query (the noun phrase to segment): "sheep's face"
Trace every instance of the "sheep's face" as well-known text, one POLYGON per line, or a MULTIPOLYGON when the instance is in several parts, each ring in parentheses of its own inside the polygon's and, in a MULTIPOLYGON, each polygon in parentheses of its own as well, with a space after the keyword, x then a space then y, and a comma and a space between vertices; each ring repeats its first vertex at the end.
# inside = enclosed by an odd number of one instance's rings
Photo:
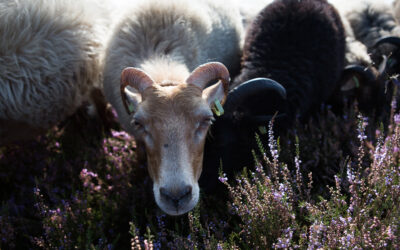
POLYGON ((146 155, 149 174, 153 181, 153 190, 156 202, 161 209, 171 215, 180 215, 189 211, 197 204, 199 197, 199 189, 198 180, 201 175, 204 145, 207 132, 213 120, 213 114, 211 110, 212 103, 216 100, 224 101, 226 97, 225 83, 219 82, 203 90, 196 84, 191 84, 189 79, 184 83, 152 83, 144 88, 139 87, 135 88, 140 92, 140 98, 135 99, 134 94, 129 98, 135 107, 132 116, 133 133, 139 147, 144 147, 146 155))
POLYGON ((133 118, 132 125, 135 131, 134 135, 137 141, 142 144, 145 148, 149 173, 153 181, 153 190, 157 204, 168 214, 177 215, 187 212, 195 206, 199 197, 199 187, 197 182, 201 174, 204 143, 207 131, 213 119, 213 115, 206 101, 202 97, 202 93, 200 89, 193 86, 181 86, 175 87, 161 87, 148 89, 133 118))

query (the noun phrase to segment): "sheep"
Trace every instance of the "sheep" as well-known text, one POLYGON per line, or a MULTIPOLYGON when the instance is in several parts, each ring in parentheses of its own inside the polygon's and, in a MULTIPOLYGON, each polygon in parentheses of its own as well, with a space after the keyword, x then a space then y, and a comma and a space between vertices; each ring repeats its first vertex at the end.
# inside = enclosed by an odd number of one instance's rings
POLYGON ((147 161, 148 172, 153 182, 153 191, 156 204, 168 215, 180 215, 189 211, 197 204, 199 197, 199 189, 198 180, 202 170, 203 149, 207 131, 213 119, 211 108, 216 101, 221 103, 225 100, 229 84, 229 72, 225 65, 232 71, 239 69, 243 27, 238 8, 233 5, 227 5, 221 1, 198 1, 192 2, 175 0, 159 2, 154 0, 143 3, 126 12, 116 27, 106 50, 103 87, 106 98, 116 110, 120 124, 127 131, 133 135, 136 141, 139 161, 147 161), (221 80, 216 83, 212 80, 221 80), (214 84, 206 87, 210 83, 214 84))
POLYGON ((345 32, 339 15, 335 8, 324 0, 276 0, 261 11, 247 30, 243 52, 241 72, 232 85, 234 89, 230 93, 224 107, 226 113, 215 122, 211 130, 212 136, 206 144, 204 171, 217 176, 216 169, 221 160, 224 171, 233 172, 245 166, 251 166, 254 161, 250 150, 258 148, 253 137, 259 126, 266 126, 275 112, 279 110, 276 127, 286 130, 295 119, 304 120, 328 98, 336 87, 344 66, 345 46, 345 32))
POLYGON ((342 1, 337 2, 337 7, 344 17, 349 22, 354 33, 355 38, 366 46, 370 54, 371 52, 372 61, 378 64, 382 61, 382 55, 388 55, 393 48, 385 48, 381 45, 380 51, 376 51, 375 46, 376 42, 380 40, 381 38, 389 36, 400 36, 400 27, 396 21, 392 8, 389 4, 381 1, 366 0, 350 1, 342 1))
POLYGON ((88 101, 93 90, 100 87, 100 67, 99 52, 101 48, 99 37, 101 29, 95 23, 93 19, 94 13, 85 8, 85 4, 78 2, 72 5, 68 0, 9 0, 0 2, 0 145, 11 143, 42 133, 74 113, 83 103, 88 101))
POLYGON ((317 106, 329 97, 335 87, 344 66, 344 59, 345 37, 342 22, 336 10, 324 0, 314 1, 281 1, 277 0, 262 10, 248 31, 243 52, 241 73, 234 81, 233 87, 255 77, 268 77, 282 84, 288 92, 288 115, 293 119, 297 113, 305 118, 312 108, 317 106), (309 23, 313 23, 312 27, 307 27, 309 23), (298 8, 296 12, 289 12, 298 8))
MULTIPOLYGON (((335 0, 331 1, 331 4, 337 7, 345 30, 346 38, 345 69, 343 69, 343 73, 336 90, 328 102, 331 104, 336 112, 343 110, 343 100, 347 100, 351 103, 356 99, 358 99, 361 107, 365 107, 365 110, 370 110, 371 103, 369 100, 370 93, 374 93, 382 84, 378 78, 379 74, 378 69, 376 68, 366 45, 357 39, 352 27, 346 16, 350 5, 345 0, 335 0)), ((244 26, 247 27, 249 23, 261 9, 259 0, 254 2, 247 3, 240 6, 243 18, 244 26)), ((264 1, 264 6, 271 3, 271 0, 264 1)))
POLYGON ((380 114, 386 105, 387 109, 390 102, 392 91, 387 91, 393 87, 387 85, 387 79, 391 76, 399 72, 398 59, 400 56, 399 52, 400 42, 400 27, 396 21, 392 10, 389 4, 382 2, 367 0, 361 0, 357 1, 336 1, 336 5, 341 13, 343 19, 351 25, 346 29, 353 31, 354 38, 365 46, 362 50, 364 55, 366 51, 370 58, 370 62, 366 62, 357 63, 364 66, 365 70, 356 67, 345 71, 343 80, 347 81, 342 88, 344 94, 350 90, 359 101, 359 105, 362 111, 369 113, 373 110, 380 114), (359 88, 355 90, 356 82, 352 80, 355 76, 361 83, 359 88), (375 100, 371 102, 371 97, 375 100))

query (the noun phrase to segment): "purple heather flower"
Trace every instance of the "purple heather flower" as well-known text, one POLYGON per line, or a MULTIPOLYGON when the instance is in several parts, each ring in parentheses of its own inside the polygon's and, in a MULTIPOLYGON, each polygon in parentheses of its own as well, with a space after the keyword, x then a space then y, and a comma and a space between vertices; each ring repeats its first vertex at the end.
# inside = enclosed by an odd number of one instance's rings
POLYGON ((300 169, 300 166, 302 162, 297 155, 296 157, 295 155, 295 163, 296 169, 300 169))
POLYGON ((363 133, 365 132, 360 132, 360 135, 359 133, 358 137, 360 140, 364 140, 368 137, 363 133))
POLYGON ((395 100, 393 100, 391 104, 392 109, 395 110, 397 105, 397 101, 395 100))
POLYGON ((347 168, 347 178, 349 182, 349 183, 353 183, 353 182, 355 178, 355 177, 349 165, 347 168))
POLYGON ((386 185, 390 185, 392 182, 392 177, 390 176, 385 176, 385 183, 386 185))
POLYGON ((115 109, 113 108, 111 108, 111 112, 113 116, 117 119, 118 119, 118 115, 115 109))
POLYGON ((112 130, 111 133, 113 137, 119 137, 125 139, 130 139, 131 137, 124 131, 118 131, 112 130))
POLYGON ((397 125, 400 124, 400 114, 396 114, 395 116, 394 114, 394 121, 397 125))
POLYGON ((273 195, 275 199, 280 200, 283 196, 284 195, 280 192, 274 192, 273 195))
POLYGON ((353 204, 350 204, 349 208, 348 206, 348 211, 351 215, 353 213, 354 209, 354 208, 353 204))
POLYGON ((219 181, 223 183, 227 182, 228 178, 227 178, 225 173, 224 172, 223 176, 218 177, 219 181))
POLYGON ((83 170, 82 168, 81 175, 82 177, 86 177, 88 176, 93 177, 97 177, 98 175, 96 173, 89 171, 85 168, 83 170))
POLYGON ((273 125, 273 121, 272 119, 269 123, 268 135, 269 141, 268 145, 270 149, 271 155, 275 162, 276 160, 277 162, 279 154, 278 153, 276 141, 274 140, 273 125))
POLYGON ((341 182, 339 177, 336 175, 334 176, 336 185, 340 185, 341 182))
POLYGON ((279 183, 279 191, 284 194, 288 189, 288 188, 285 184, 281 183, 279 183))
POLYGON ((365 140, 367 138, 365 134, 365 128, 368 124, 368 122, 367 118, 360 115, 358 115, 359 122, 358 129, 358 137, 360 140, 361 141, 365 140))

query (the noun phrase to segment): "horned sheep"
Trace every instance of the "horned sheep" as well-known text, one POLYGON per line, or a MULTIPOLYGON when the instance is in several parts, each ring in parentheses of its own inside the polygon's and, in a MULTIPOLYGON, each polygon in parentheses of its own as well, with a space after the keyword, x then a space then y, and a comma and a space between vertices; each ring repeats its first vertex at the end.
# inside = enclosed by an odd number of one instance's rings
POLYGON ((235 89, 230 92, 225 107, 225 114, 215 122, 211 130, 214 137, 209 140, 206 146, 205 159, 205 170, 216 175, 216 171, 210 166, 218 164, 221 157, 224 170, 240 169, 244 166, 251 166, 254 161, 250 150, 257 147, 254 140, 254 132, 258 131, 259 126, 266 126, 276 111, 280 111, 276 118, 277 126, 282 128, 283 124, 290 124, 296 119, 305 119, 314 110, 319 109, 320 105, 328 98, 336 87, 344 66, 345 44, 345 34, 340 17, 335 8, 324 0, 275 0, 258 14, 247 31, 243 53, 241 74, 233 81, 235 89))
POLYGON ((277 0, 261 11, 247 32, 242 60, 242 67, 240 75, 235 79, 233 87, 253 78, 260 77, 268 77, 278 82, 286 89, 288 97, 288 115, 293 119, 296 113, 306 116, 313 107, 317 106, 329 97, 332 92, 344 66, 344 59, 345 37, 342 22, 335 8, 324 0, 313 1, 309 0, 303 1, 287 1, 277 0), (309 26, 306 24, 314 24, 309 26))
POLYGON ((362 82, 355 92, 362 111, 369 113, 374 110, 378 113, 384 113, 382 108, 386 109, 389 105, 391 97, 392 91, 387 91, 392 87, 387 85, 387 81, 391 76, 399 73, 399 65, 400 55, 399 51, 400 43, 400 27, 394 15, 393 10, 389 4, 382 1, 364 0, 350 1, 340 0, 336 0, 335 4, 338 8, 343 18, 348 24, 346 29, 352 32, 353 41, 363 43, 359 50, 352 50, 351 55, 365 55, 366 60, 352 60, 350 64, 357 64, 362 65, 365 69, 349 70, 344 71, 344 78, 350 79, 348 82, 353 84, 346 84, 343 89, 351 89, 356 86, 355 82, 351 80, 354 76, 362 82))
POLYGON ((99 39, 100 29, 94 21, 92 12, 82 2, 73 4, 65 0, 11 0, 0 2, 0 145, 31 137, 42 132, 61 121, 73 113, 84 102, 88 101, 92 90, 96 87, 100 89, 100 62, 98 57, 101 46, 99 39))
POLYGON ((154 1, 142 3, 127 11, 116 26, 105 55, 104 90, 107 99, 117 111, 119 121, 123 128, 133 135, 137 143, 138 151, 147 162, 148 170, 153 182, 153 190, 156 203, 162 210, 171 215, 180 215, 192 209, 196 204, 199 198, 198 180, 202 170, 203 149, 207 131, 213 119, 211 108, 216 101, 223 103, 227 94, 229 82, 229 73, 224 64, 233 72, 239 68, 242 37, 242 26, 239 11, 234 5, 218 1, 205 0, 192 2, 175 0, 171 1, 154 1))
POLYGON ((395 49, 400 46, 399 38, 395 39, 395 37, 400 37, 400 27, 395 17, 395 14, 392 7, 387 3, 382 1, 364 0, 351 1, 337 0, 336 5, 344 18, 350 25, 349 30, 352 30, 355 39, 365 45, 367 53, 371 55, 371 64, 378 68, 385 57, 389 55, 395 49), (392 37, 391 39, 381 40, 387 37, 392 37))

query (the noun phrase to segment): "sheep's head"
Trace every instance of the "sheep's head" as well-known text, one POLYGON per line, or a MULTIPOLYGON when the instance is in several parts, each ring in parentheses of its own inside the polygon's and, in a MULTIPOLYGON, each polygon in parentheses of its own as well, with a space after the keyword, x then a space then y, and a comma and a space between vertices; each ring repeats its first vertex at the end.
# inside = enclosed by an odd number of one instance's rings
POLYGON ((139 147, 145 148, 149 174, 153 181, 153 190, 156 202, 161 209, 171 215, 178 215, 188 212, 197 204, 199 197, 199 189, 198 182, 202 169, 203 153, 206 134, 213 120, 212 107, 215 101, 224 102, 228 91, 229 79, 229 73, 225 66, 219 63, 207 63, 195 69, 184 83, 156 83, 142 70, 135 68, 125 68, 121 75, 121 93, 123 102, 127 110, 131 114, 134 130, 133 134, 139 147), (208 84, 220 80, 216 83, 206 88, 208 84), (126 86, 130 86, 133 91, 129 91, 126 86))

